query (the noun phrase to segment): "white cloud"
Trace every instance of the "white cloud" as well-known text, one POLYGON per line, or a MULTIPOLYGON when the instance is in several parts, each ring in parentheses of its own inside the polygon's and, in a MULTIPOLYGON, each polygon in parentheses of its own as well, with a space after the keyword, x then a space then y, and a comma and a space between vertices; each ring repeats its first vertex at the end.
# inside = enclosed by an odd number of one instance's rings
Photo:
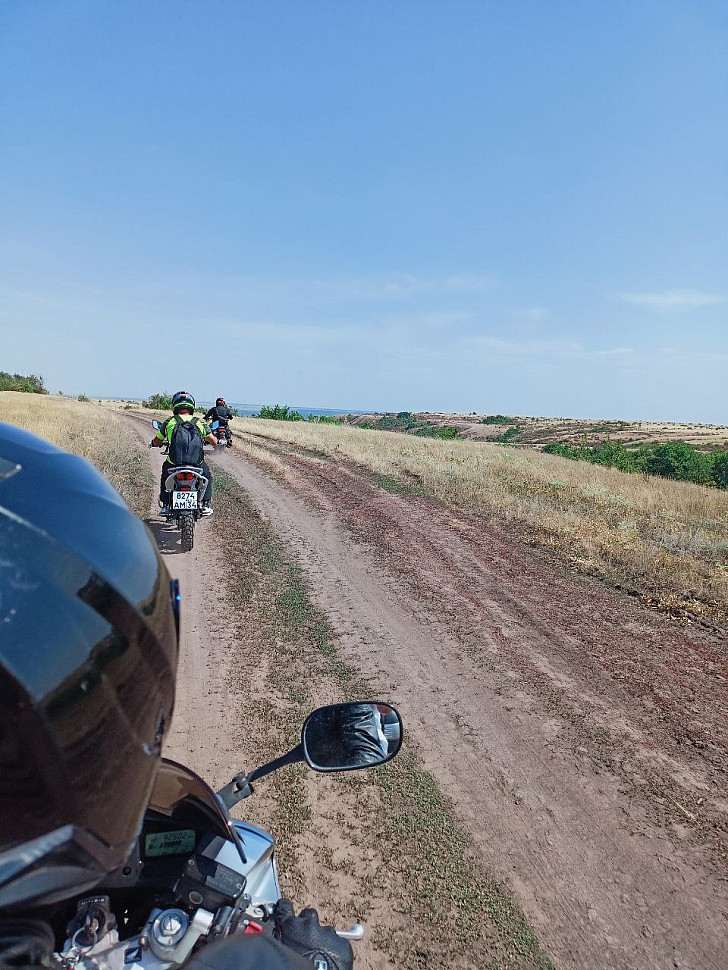
POLYGON ((426 294, 441 292, 468 293, 480 293, 496 285, 492 277, 476 274, 468 274, 456 275, 444 278, 426 278, 405 274, 391 274, 380 277, 367 277, 336 280, 300 280, 282 281, 283 288, 337 300, 375 300, 404 299, 426 294))
POLYGON ((437 330, 454 329, 460 326, 465 325, 475 319, 473 313, 459 310, 428 311, 401 313, 379 313, 369 319, 365 325, 374 326, 378 325, 396 330, 415 333, 420 329, 437 330))
POLYGON ((620 299, 628 304, 659 310, 668 310, 695 309, 707 306, 728 302, 728 298, 719 295, 693 290, 671 290, 658 293, 651 293, 633 294, 627 293, 621 294, 620 299))
POLYGON ((513 318, 528 323, 537 323, 549 318, 549 310, 541 306, 533 306, 531 307, 510 307, 509 312, 513 318))
POLYGON ((565 359, 578 359, 583 360, 603 358, 627 358, 635 352, 630 347, 622 347, 590 350, 578 342, 548 341, 507 341, 496 338, 483 336, 473 338, 463 342, 474 351, 484 350, 492 354, 504 354, 516 356, 554 357, 565 359))
MULTIPOLYGON (((493 276, 466 273, 439 277, 426 277, 403 273, 384 273, 379 275, 355 276, 338 278, 254 277, 227 278, 215 281, 215 291, 228 301, 245 299, 264 302, 267 307, 273 304, 319 305, 335 302, 402 301, 424 296, 454 294, 462 295, 483 293, 497 285, 493 276)), ((198 284, 207 288, 212 281, 206 278, 198 284)))
MULTIPOLYGON (((442 283, 443 288, 451 291, 472 293, 477 292, 482 292, 493 288, 497 282, 495 277, 479 274, 464 274, 446 278, 442 283)), ((438 287, 437 281, 434 288, 438 287)))

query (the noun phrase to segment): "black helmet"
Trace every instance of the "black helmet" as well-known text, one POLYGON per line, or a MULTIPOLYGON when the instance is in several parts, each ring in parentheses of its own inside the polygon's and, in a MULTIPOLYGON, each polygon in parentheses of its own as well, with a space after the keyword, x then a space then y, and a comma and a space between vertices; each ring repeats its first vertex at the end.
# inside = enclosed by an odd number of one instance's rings
POLYGON ((178 644, 176 617, 169 577, 149 533, 106 480, 89 463, 13 426, 0 423, 0 909, 50 903, 85 891, 125 861, 138 835, 172 713, 178 644))
POLYGON ((216 406, 226 406, 225 398, 219 397, 216 400, 216 406))
POLYGON ((172 409, 174 414, 177 414, 182 408, 190 408, 193 412, 196 406, 194 397, 188 391, 179 391, 172 397, 172 409))

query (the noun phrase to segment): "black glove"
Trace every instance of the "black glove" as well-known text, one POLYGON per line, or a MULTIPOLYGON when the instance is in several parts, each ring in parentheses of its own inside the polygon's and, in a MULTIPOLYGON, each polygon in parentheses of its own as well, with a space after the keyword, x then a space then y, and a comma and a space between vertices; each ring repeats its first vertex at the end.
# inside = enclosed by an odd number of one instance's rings
POLYGON ((317 911, 311 908, 303 909, 297 917, 292 903, 286 899, 281 899, 276 906, 275 915, 275 935, 281 942, 313 963, 317 970, 353 970, 353 952, 350 942, 339 937, 332 926, 321 926, 317 911))

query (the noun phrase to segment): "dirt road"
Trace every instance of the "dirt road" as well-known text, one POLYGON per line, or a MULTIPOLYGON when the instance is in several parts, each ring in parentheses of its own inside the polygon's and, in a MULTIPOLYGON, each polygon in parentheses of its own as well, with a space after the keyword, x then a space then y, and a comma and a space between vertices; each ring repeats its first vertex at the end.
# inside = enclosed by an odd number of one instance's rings
MULTIPOLYGON (((386 491, 357 469, 249 438, 242 451, 215 456, 215 462, 237 480, 300 560, 316 600, 340 634, 340 652, 397 703, 432 772, 453 801, 478 853, 518 899, 558 967, 662 968, 719 968, 725 967, 728 899, 723 842, 728 808, 725 791, 725 642, 716 634, 680 626, 588 581, 570 576, 530 550, 466 514, 422 498, 386 491)), ((189 556, 168 555, 168 564, 183 579, 197 627, 186 628, 181 683, 171 753, 218 783, 239 767, 239 756, 218 714, 228 697, 225 632, 205 604, 217 552, 213 521, 200 523, 198 548, 189 556)))

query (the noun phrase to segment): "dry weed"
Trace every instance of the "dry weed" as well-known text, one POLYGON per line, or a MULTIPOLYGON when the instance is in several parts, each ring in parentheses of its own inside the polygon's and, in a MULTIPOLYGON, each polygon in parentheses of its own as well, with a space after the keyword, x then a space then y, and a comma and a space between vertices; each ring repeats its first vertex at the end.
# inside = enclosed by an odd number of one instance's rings
POLYGON ((148 510, 152 477, 142 443, 136 433, 116 414, 91 402, 81 402, 71 399, 8 391, 0 393, 0 415, 4 421, 26 429, 58 446, 81 456, 92 462, 107 478, 137 514, 144 515, 148 510))
POLYGON ((236 430, 357 462, 375 473, 418 486, 441 500, 486 510, 493 518, 522 525, 528 540, 559 552, 577 569, 600 576, 635 593, 663 609, 703 616, 723 617, 728 607, 728 492, 569 460, 526 448, 512 448, 476 441, 444 441, 331 425, 238 418, 236 430))

